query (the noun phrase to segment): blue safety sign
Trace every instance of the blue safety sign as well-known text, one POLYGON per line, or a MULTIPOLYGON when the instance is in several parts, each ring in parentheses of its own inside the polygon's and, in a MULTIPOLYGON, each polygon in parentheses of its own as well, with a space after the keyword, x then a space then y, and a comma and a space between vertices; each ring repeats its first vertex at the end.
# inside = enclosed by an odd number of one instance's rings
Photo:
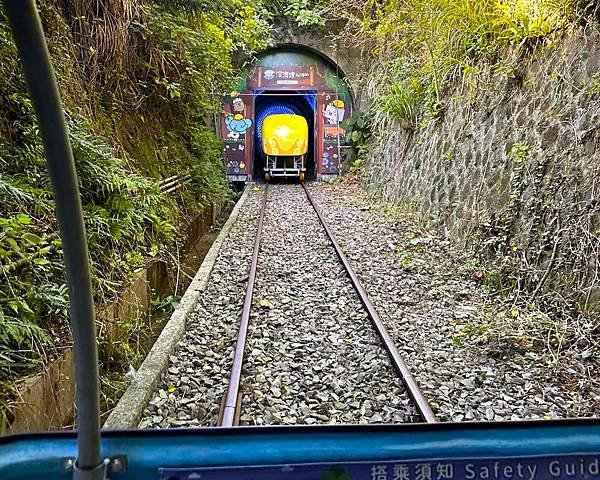
POLYGON ((295 464, 271 466, 253 466, 176 469, 160 468, 160 480, 356 480, 600 480, 600 454, 581 454, 577 455, 534 457, 520 457, 452 460, 436 459, 377 462, 295 464))

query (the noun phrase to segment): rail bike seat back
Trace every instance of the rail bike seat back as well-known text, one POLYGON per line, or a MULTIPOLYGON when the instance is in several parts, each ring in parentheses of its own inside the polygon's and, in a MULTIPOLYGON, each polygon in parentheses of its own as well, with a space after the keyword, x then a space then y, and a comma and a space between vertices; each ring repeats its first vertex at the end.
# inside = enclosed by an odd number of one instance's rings
MULTIPOLYGON (((102 437, 102 455, 109 461, 108 476, 111 480, 186 480, 190 479, 213 480, 446 480, 454 479, 480 480, 600 480, 600 421, 592 419, 535 422, 416 424, 385 426, 253 427, 122 431, 104 431, 102 437)), ((49 480, 73 478, 72 463, 77 453, 76 437, 72 432, 12 436, 0 438, 0 478, 4 480, 45 479, 49 480)))

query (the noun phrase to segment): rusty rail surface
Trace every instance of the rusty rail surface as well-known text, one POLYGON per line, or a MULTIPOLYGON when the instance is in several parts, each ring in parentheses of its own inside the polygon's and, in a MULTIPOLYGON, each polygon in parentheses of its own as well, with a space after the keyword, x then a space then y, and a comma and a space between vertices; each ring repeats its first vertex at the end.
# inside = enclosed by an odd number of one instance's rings
POLYGON ((361 302, 367 311, 370 319, 380 338, 411 399, 412 399, 421 418, 424 422, 431 423, 435 423, 438 421, 424 395, 401 356, 390 335, 369 298, 365 289, 349 263, 335 237, 324 218, 319 208, 313 199, 306 185, 302 183, 303 188, 309 201, 316 213, 351 281, 359 297, 361 302))
MULTIPOLYGON (((419 387, 386 328, 369 298, 365 289, 349 263, 340 246, 305 184, 301 184, 311 205, 315 211, 340 261, 344 267, 369 317, 406 389, 408 394, 413 401, 419 415, 424 422, 433 423, 438 421, 419 387)), ((259 215, 259 220, 255 237, 254 247, 238 335, 235 350, 231 374, 225 398, 222 403, 218 422, 218 426, 239 426, 241 400, 240 383, 249 323, 256 272, 268 192, 268 183, 266 183, 259 215)))
POLYGON ((266 182, 259 216, 259 220, 256 233, 252 258, 248 279, 238 335, 235 350, 231 374, 223 406, 222 404, 218 425, 224 427, 231 426, 235 426, 239 424, 239 413, 241 397, 240 394, 240 383, 246 342, 255 280, 265 211, 268 192, 268 184, 266 182))

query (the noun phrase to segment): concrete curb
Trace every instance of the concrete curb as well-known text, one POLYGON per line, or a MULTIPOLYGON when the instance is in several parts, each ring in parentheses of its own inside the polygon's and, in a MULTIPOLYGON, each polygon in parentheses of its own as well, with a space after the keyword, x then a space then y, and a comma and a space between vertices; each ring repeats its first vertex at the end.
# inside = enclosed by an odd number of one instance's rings
POLYGON ((228 235, 239 214, 240 209, 246 200, 250 190, 249 184, 232 211, 227 221, 221 230, 204 259, 194 278, 184 294, 178 306, 163 329, 160 335, 137 372, 133 380, 104 424, 103 429, 126 429, 137 428, 142 417, 143 411, 153 395, 162 375, 168 366, 169 357, 185 333, 185 325, 187 316, 195 309, 201 292, 207 287, 209 278, 224 240, 228 235))

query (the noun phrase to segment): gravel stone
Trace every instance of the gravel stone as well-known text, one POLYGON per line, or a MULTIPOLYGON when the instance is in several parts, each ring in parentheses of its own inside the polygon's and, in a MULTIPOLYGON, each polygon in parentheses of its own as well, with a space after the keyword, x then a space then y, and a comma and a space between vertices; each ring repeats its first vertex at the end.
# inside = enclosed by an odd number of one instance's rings
POLYGON ((206 289, 201 294, 196 311, 187 319, 186 332, 174 355, 170 356, 170 365, 159 386, 156 396, 145 409, 140 428, 157 428, 207 426, 215 425, 221 401, 227 385, 227 377, 230 370, 247 278, 242 272, 247 272, 250 262, 261 193, 256 191, 250 194, 241 209, 237 220, 221 248, 206 289), (167 395, 170 386, 173 391, 167 395))
POLYGON ((481 285, 464 268, 472 259, 467 252, 460 250, 433 230, 427 230, 407 214, 395 214, 384 206, 374 205, 357 186, 345 184, 312 184, 311 192, 384 322, 412 372, 441 421, 466 421, 548 419, 598 415, 600 404, 600 379, 591 372, 600 371, 600 362, 586 355, 567 355, 553 366, 531 352, 520 352, 507 348, 501 352, 494 352, 473 342, 460 345, 455 342, 458 328, 465 324, 486 326, 486 317, 497 311, 508 308, 501 299, 485 292, 481 285))
MULTIPOLYGON (((551 369, 534 352, 490 351, 472 343, 456 343, 457 329, 467 324, 478 325, 502 301, 486 294, 479 283, 460 272, 461 262, 468 262, 464 252, 457 252, 450 242, 405 217, 388 214, 365 199, 360 190, 341 184, 312 184, 308 186, 407 363, 441 421, 489 421, 560 418, 595 414, 600 401, 600 387, 587 373, 597 370, 598 356, 587 350, 551 369), (568 372, 569 382, 559 380, 568 372)), ((417 420, 416 414, 316 216, 299 185, 270 185, 242 382, 242 425, 345 423, 403 423, 417 420)), ((250 263, 263 187, 254 187, 221 250, 206 290, 202 294, 196 311, 188 320, 185 334, 140 424, 141 428, 214 426, 228 381, 250 263)))
MULTIPOLYGON (((246 356, 242 377, 242 402, 241 423, 259 425, 276 424, 357 423, 406 422, 416 419, 415 412, 370 323, 312 208, 298 185, 273 185, 270 189, 263 233, 246 356)), ((186 333, 174 355, 155 397, 148 406, 140 426, 146 428, 162 428, 180 426, 215 425, 221 400, 225 393, 244 294, 248 271, 262 189, 254 189, 220 252, 207 289, 202 295, 196 312, 189 319, 186 333)))

